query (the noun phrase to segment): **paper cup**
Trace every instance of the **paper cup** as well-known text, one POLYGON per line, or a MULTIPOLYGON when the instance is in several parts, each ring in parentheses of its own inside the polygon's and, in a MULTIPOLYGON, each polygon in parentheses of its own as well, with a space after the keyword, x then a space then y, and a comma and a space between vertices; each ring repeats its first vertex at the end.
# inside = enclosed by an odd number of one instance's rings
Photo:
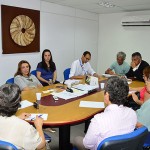
POLYGON ((72 83, 68 83, 67 86, 69 89, 70 89, 72 85, 70 84, 72 83))
POLYGON ((52 84, 52 79, 49 79, 49 83, 52 84))
POLYGON ((105 83, 100 83, 101 90, 102 89, 104 89, 105 83))
POLYGON ((132 80, 131 79, 127 79, 128 84, 131 84, 132 82, 132 80))
POLYGON ((36 93, 36 98, 38 101, 41 100, 41 93, 36 93))

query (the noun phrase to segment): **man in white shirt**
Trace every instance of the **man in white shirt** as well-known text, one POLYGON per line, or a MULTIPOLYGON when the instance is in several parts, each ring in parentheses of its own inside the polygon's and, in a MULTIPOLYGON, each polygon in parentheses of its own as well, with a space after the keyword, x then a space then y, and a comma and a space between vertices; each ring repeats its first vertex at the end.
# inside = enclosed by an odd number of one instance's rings
POLYGON ((76 60, 72 63, 70 72, 69 77, 69 78, 74 79, 81 79, 85 77, 87 75, 98 77, 99 77, 97 73, 93 70, 89 62, 91 58, 91 53, 89 51, 85 51, 82 56, 81 59, 76 60))

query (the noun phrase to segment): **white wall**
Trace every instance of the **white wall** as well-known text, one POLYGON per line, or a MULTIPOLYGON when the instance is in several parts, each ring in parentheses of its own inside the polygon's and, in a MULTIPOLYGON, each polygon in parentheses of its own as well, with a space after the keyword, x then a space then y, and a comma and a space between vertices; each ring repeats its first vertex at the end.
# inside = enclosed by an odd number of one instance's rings
POLYGON ((117 52, 122 51, 124 51, 127 55, 126 61, 130 64, 131 58, 132 53, 137 51, 141 53, 143 60, 146 60, 149 64, 150 62, 150 58, 149 60, 150 54, 150 26, 129 27, 125 27, 121 26, 121 19, 125 16, 145 15, 149 15, 150 17, 150 11, 138 11, 140 12, 124 13, 117 13, 111 14, 99 15, 99 39, 98 44, 99 42, 98 51, 98 72, 103 74, 105 70, 109 67, 112 62, 116 60, 116 56, 117 52))
MULTIPOLYGON (((67 7, 45 2, 38 0, 9 0, 0 0, 1 4, 26 8, 40 10, 40 53, 31 53, 9 54, 2 54, 2 44, 0 41, 0 68, 1 72, 0 79, 0 85, 4 83, 9 78, 13 76, 16 71, 18 62, 23 59, 28 60, 31 65, 33 70, 35 69, 38 62, 41 61, 41 54, 44 49, 47 48, 51 50, 54 60, 56 64, 58 75, 58 80, 63 80, 63 70, 71 65, 72 61, 81 57, 82 53, 86 50, 92 51, 92 58, 91 63, 93 68, 97 71, 97 64, 98 42, 98 23, 99 25, 98 19, 99 19, 97 14, 87 12, 71 8, 72 7, 67 7)), ((1 36, 0 37, 1 42, 1 36)), ((0 34, 1 35, 1 30, 0 34)))
MULTIPOLYGON (((14 76, 15 71, 16 73, 18 62, 21 60, 26 60, 30 62, 32 67, 31 69, 35 69, 35 68, 37 64, 36 64, 40 59, 40 54, 38 53, 29 53, 11 54, 2 54, 2 45, 1 29, 0 31, 0 68, 1 72, 0 77, 0 85, 4 84, 7 79, 14 76)), ((12 6, 15 6, 25 8, 40 10, 40 0, 32 0, 32 2, 29 0, 11 0, 1 0, 1 4, 12 6)), ((1 21, 0 23, 0 30, 1 28, 1 21)), ((1 7, 0 9, 0 14, 1 12, 1 7)), ((0 15, 1 17, 1 13, 0 15)))

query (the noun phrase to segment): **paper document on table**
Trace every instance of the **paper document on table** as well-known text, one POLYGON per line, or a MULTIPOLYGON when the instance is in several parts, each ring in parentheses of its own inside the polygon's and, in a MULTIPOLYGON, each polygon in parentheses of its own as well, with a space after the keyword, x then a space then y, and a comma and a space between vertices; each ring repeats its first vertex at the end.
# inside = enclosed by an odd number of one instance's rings
POLYGON ((137 92, 137 91, 132 90, 131 92, 130 90, 128 94, 131 94, 137 92))
POLYGON ((77 84, 79 85, 75 85, 72 87, 80 90, 87 91, 93 90, 97 88, 97 86, 93 86, 86 84, 77 84))
POLYGON ((107 78, 109 78, 116 75, 105 74, 103 74, 101 75, 107 78))
POLYGON ((54 92, 54 89, 47 89, 49 90, 42 91, 45 95, 45 93, 54 92))
POLYGON ((79 107, 83 107, 92 108, 105 108, 104 102, 100 102, 86 101, 80 101, 79 107))
POLYGON ((30 117, 24 120, 28 120, 32 121, 36 119, 36 116, 40 117, 44 120, 47 120, 48 116, 48 114, 36 113, 32 113, 30 117))
POLYGON ((22 109, 33 105, 33 103, 27 100, 24 100, 20 102, 21 107, 18 109, 22 109))
POLYGON ((73 93, 67 92, 65 89, 64 91, 57 93, 53 92, 52 95, 53 95, 66 100, 69 99, 77 97, 78 96, 73 93))
POLYGON ((84 91, 73 88, 70 88, 73 90, 73 94, 77 96, 82 96, 83 95, 88 94, 88 91, 84 91))
POLYGON ((67 84, 71 85, 75 84, 79 84, 80 80, 70 79, 66 80, 65 80, 64 84, 69 85, 67 84))

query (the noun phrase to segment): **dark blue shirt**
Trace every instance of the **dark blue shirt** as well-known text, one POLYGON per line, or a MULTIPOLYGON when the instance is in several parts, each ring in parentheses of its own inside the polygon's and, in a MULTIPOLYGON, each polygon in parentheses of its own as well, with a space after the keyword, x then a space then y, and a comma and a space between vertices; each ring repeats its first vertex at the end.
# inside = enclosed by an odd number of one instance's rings
POLYGON ((47 70, 43 68, 42 63, 41 61, 39 64, 38 62, 37 69, 36 70, 40 72, 41 72, 41 77, 46 80, 48 81, 49 79, 53 79, 53 75, 56 69, 55 62, 54 65, 54 70, 50 69, 52 68, 47 67, 47 70))

